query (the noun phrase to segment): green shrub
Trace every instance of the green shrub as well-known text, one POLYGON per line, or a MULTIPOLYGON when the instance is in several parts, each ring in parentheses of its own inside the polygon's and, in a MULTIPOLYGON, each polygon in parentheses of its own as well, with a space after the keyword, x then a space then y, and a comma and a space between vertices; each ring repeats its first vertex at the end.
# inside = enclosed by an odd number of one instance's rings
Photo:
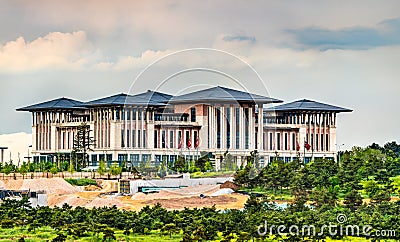
POLYGON ((66 177, 65 181, 66 181, 72 185, 79 186, 93 185, 97 185, 97 182, 93 179, 86 178, 76 179, 67 179, 66 177))

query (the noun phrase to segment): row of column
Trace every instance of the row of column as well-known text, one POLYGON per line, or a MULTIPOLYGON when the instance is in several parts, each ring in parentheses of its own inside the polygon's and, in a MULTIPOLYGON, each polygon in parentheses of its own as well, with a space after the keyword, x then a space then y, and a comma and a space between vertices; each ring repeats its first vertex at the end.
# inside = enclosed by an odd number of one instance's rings
POLYGON ((310 122, 316 123, 320 125, 322 124, 326 126, 328 125, 330 126, 331 125, 336 126, 336 113, 293 113, 295 114, 285 115, 283 119, 285 124, 303 124, 312 123, 310 122))
POLYGON ((230 131, 229 146, 230 149, 255 149, 255 122, 253 110, 253 107, 233 106, 217 106, 210 105, 208 108, 208 139, 209 141, 208 148, 213 149, 228 149, 228 143, 227 134, 228 122, 230 131), (220 144, 218 148, 218 144, 217 131, 220 130, 220 139, 219 137, 220 144), (245 109, 247 109, 248 114, 246 121, 245 109), (220 117, 218 121, 218 109, 220 113, 220 117), (229 120, 227 116, 228 108, 229 110, 229 120), (237 107, 239 111, 237 114, 237 107))

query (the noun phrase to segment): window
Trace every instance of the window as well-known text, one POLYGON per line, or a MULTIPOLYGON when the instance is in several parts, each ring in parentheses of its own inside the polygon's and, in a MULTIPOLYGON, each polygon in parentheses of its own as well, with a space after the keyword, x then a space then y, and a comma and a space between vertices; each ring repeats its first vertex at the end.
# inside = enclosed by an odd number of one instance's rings
POLYGON ((315 147, 315 151, 316 149, 318 152, 319 148, 319 144, 318 140, 319 142, 318 135, 317 133, 315 136, 316 140, 315 147))
POLYGON ((132 145, 133 149, 135 146, 135 134, 136 130, 132 130, 131 134, 132 132, 132 143, 131 141, 132 145))
POLYGON ((166 132, 164 129, 161 134, 161 148, 166 148, 166 132))
POLYGON ((291 142, 292 140, 291 144, 292 142, 292 148, 290 149, 295 150, 296 150, 297 146, 296 148, 296 137, 295 139, 296 135, 295 133, 292 133, 292 137, 291 142))
POLYGON ((139 166, 139 154, 130 154, 130 160, 133 166, 139 166))
POLYGON ((146 148, 147 141, 146 136, 146 130, 143 130, 143 148, 146 148))
POLYGON ((127 147, 130 147, 130 132, 131 131, 127 130, 127 136, 126 134, 127 140, 127 147))
POLYGON ((107 161, 112 161, 113 159, 113 155, 112 154, 108 154, 106 155, 107 161))
POLYGON ((192 107, 190 111, 191 113, 191 122, 196 122, 196 108, 194 107, 192 107))
POLYGON ((99 154, 99 161, 105 161, 105 155, 103 154, 99 154))
POLYGON ((269 150, 274 150, 273 143, 273 134, 271 133, 269 133, 269 150))
POLYGON ((156 166, 160 165, 161 161, 161 155, 155 155, 155 166, 156 166))
POLYGON ((169 148, 174 148, 174 131, 171 130, 169 133, 169 148))
POLYGON ((142 131, 138 130, 138 145, 137 143, 138 148, 141 148, 141 132, 142 131))
POLYGON ((151 155, 149 154, 142 154, 142 162, 145 163, 149 161, 150 161, 151 157, 151 155))
POLYGON ((119 162, 123 161, 127 161, 128 159, 128 155, 126 154, 118 154, 118 161, 121 161, 119 162))
POLYGON ((158 131, 156 130, 154 130, 154 148, 158 148, 158 131))
POLYGON ((281 133, 276 133, 276 140, 277 150, 281 150, 281 133))
POLYGON ((124 148, 125 147, 124 136, 124 131, 125 130, 121 129, 121 147, 124 148))
POLYGON ((288 133, 284 133, 284 150, 289 150, 288 143, 288 133))
POLYGON ((125 116, 127 116, 127 120, 131 120, 131 109, 127 109, 126 113, 127 111, 127 115, 125 116))
POLYGON ((321 151, 324 151, 324 136, 325 135, 321 134, 321 151))
POLYGON ((329 134, 326 134, 326 142, 325 143, 326 147, 326 151, 329 151, 329 134))

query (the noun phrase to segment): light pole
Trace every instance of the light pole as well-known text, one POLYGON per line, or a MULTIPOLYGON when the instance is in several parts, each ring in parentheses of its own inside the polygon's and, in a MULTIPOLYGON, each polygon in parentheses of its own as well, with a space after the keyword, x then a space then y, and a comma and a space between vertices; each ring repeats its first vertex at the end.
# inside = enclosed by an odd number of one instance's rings
POLYGON ((28 159, 28 163, 30 163, 30 159, 32 158, 30 155, 30 149, 32 146, 33 145, 29 145, 28 148, 28 155, 25 157, 23 158, 28 159))
POLYGON ((340 163, 340 150, 343 145, 344 147, 344 144, 335 144, 337 148, 338 162, 339 165, 340 163))

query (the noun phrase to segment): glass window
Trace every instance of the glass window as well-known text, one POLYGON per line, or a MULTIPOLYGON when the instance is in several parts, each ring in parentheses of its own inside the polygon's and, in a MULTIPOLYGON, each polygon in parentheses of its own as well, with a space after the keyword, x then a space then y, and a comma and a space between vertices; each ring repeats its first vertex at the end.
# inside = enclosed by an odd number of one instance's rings
POLYGON ((174 148, 174 131, 170 131, 169 134, 169 140, 170 140, 169 144, 169 148, 174 148))
POLYGON ((196 109, 197 108, 193 107, 191 109, 191 122, 196 122, 196 109))
POLYGON ((156 130, 154 130, 154 148, 158 148, 158 131, 156 130))

